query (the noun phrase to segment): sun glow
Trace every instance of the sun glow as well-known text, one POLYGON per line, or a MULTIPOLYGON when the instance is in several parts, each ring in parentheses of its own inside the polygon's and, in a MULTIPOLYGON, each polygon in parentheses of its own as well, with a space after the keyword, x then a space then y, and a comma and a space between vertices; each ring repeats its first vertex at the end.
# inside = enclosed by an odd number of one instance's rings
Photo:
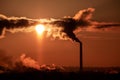
POLYGON ((38 25, 36 25, 35 29, 38 34, 42 34, 45 30, 45 29, 44 25, 40 24, 38 25))

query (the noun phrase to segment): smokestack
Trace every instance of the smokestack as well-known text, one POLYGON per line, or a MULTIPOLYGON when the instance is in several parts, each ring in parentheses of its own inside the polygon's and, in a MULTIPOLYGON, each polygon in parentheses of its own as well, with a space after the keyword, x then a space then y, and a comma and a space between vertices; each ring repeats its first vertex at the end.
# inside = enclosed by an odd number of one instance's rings
POLYGON ((82 51, 83 53, 82 46, 82 42, 81 41, 79 42, 80 46, 80 62, 79 60, 80 64, 80 72, 84 71, 83 70, 83 55, 82 51))

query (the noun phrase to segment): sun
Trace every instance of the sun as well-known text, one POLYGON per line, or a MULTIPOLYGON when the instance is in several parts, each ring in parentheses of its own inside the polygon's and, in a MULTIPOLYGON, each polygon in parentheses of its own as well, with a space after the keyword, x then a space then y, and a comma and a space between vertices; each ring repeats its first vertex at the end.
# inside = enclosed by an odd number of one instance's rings
POLYGON ((37 25, 36 25, 35 29, 38 34, 42 34, 45 30, 45 29, 44 25, 40 24, 39 24, 37 25))

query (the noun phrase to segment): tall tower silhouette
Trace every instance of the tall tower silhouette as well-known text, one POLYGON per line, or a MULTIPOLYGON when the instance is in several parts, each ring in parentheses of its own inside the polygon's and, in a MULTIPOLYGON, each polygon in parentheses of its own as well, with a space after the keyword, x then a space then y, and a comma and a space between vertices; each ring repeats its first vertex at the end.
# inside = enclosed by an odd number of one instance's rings
POLYGON ((80 53, 79 55, 80 57, 79 56, 80 62, 79 60, 80 64, 79 62, 80 66, 80 72, 84 71, 83 70, 83 48, 82 50, 83 45, 81 41, 79 42, 80 48, 79 46, 80 51, 79 49, 80 53))

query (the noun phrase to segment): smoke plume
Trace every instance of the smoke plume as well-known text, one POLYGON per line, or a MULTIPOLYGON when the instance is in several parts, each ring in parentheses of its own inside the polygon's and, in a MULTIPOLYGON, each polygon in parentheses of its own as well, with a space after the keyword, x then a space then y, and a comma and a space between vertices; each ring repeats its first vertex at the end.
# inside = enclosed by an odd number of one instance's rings
POLYGON ((34 31, 34 29, 35 25, 39 24, 43 24, 45 27, 45 31, 47 34, 47 36, 50 36, 54 38, 59 38, 64 40, 69 39, 74 40, 72 41, 80 42, 78 38, 76 37, 75 33, 78 31, 86 30, 87 31, 98 30, 114 27, 119 27, 120 25, 120 23, 113 23, 99 22, 92 20, 92 15, 95 10, 94 8, 87 8, 89 9, 80 10, 77 14, 76 13, 74 17, 66 17, 58 19, 31 19, 23 17, 17 18, 19 17, 7 17, 3 15, 0 15, 0 36, 2 37, 4 36, 6 31, 14 32, 21 31, 26 32, 30 31, 34 31))
POLYGON ((0 61, 0 74, 2 70, 2 74, 3 73, 11 71, 23 72, 36 71, 54 71, 52 70, 60 71, 64 71, 65 70, 62 66, 54 65, 56 64, 46 65, 47 64, 41 65, 35 60, 30 57, 26 56, 26 54, 23 54, 17 58, 12 59, 12 57, 11 56, 7 56, 2 53, 0 55, 1 56, 0 61))
POLYGON ((24 55, 23 53, 20 57, 20 62, 22 62, 22 64, 26 67, 34 68, 38 70, 40 69, 40 65, 34 60, 30 57, 26 57, 25 53, 24 55))

